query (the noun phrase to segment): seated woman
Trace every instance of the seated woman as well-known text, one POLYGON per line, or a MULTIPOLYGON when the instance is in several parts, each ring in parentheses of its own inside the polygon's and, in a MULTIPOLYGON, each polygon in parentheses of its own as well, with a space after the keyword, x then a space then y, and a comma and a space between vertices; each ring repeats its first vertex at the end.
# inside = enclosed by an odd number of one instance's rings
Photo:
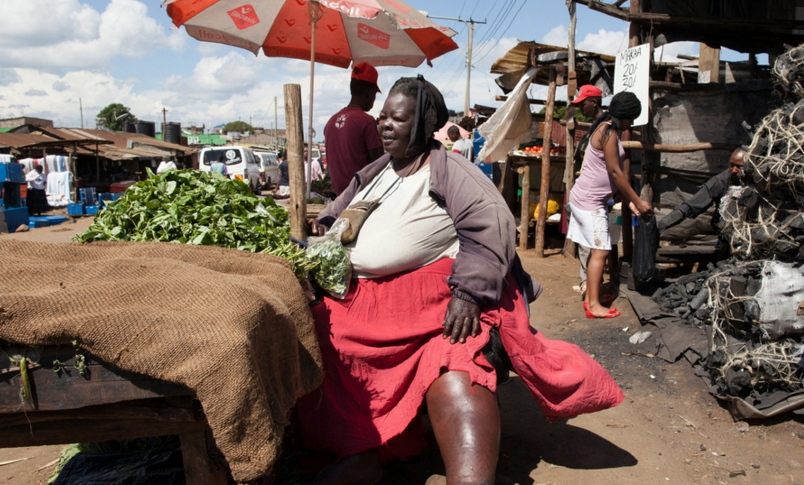
MULTIPOLYGON (((528 303, 517 281, 532 282, 522 271, 515 253, 515 220, 492 182, 457 153, 446 152, 442 144, 433 140, 433 134, 445 124, 449 115, 439 90, 422 78, 400 78, 390 91, 379 117, 379 131, 386 154, 356 174, 348 188, 310 226, 320 236, 353 201, 378 200, 379 204, 364 223, 356 239, 346 246, 354 268, 350 291, 343 301, 329 298, 312 307, 326 375, 321 388, 302 399, 298 406, 301 431, 306 448, 331 450, 341 458, 320 473, 318 484, 373 484, 382 477, 381 460, 411 456, 424 448, 423 427, 418 417, 425 404, 446 468, 446 484, 494 484, 500 439, 500 417, 495 393, 498 380, 494 368, 483 354, 493 328, 498 332, 513 366, 550 420, 608 408, 622 402, 622 392, 603 368, 574 345, 546 339, 529 325, 528 303)), ((530 291, 528 300, 534 299, 538 291, 530 291)))

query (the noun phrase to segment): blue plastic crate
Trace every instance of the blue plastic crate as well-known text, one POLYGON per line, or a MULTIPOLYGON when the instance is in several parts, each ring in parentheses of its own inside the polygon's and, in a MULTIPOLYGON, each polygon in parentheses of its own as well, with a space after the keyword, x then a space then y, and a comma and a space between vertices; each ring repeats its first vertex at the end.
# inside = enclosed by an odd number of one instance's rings
POLYGON ((20 195, 21 184, 4 182, 2 185, 3 192, 2 203, 3 208, 15 208, 24 206, 20 195))
POLYGON ((48 221, 46 217, 42 216, 30 216, 28 220, 28 226, 33 229, 38 228, 47 227, 51 225, 50 221, 48 221))
POLYGON ((84 206, 79 203, 69 203, 67 206, 67 214, 71 216, 80 216, 84 215, 84 206))
POLYGON ((112 201, 116 201, 120 199, 126 193, 124 192, 113 192, 109 194, 112 196, 112 201))
POLYGON ((28 210, 27 207, 19 207, 17 208, 9 208, 4 210, 4 215, 9 232, 15 232, 19 225, 28 224, 29 220, 28 210))
POLYGON ((22 165, 18 163, 0 162, 0 182, 4 182, 25 183, 25 177, 23 171, 22 165))
POLYGON ((80 202, 86 206, 93 206, 98 204, 98 201, 95 187, 79 188, 80 202))
POLYGON ((97 213, 99 209, 99 206, 95 205, 86 205, 85 207, 84 205, 85 213, 88 215, 93 215, 97 213))
POLYGON ((493 179, 493 163, 488 163, 480 162, 476 164, 481 171, 490 179, 493 179))

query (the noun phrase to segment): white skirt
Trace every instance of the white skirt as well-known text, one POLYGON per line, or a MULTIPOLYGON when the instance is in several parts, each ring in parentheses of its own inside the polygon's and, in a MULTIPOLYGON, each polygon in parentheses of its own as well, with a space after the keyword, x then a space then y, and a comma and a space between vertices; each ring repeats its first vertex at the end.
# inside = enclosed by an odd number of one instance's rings
POLYGON ((605 208, 601 208, 591 211, 580 209, 574 206, 570 205, 570 220, 567 235, 568 238, 578 244, 597 250, 611 250, 611 244, 608 213, 605 208))

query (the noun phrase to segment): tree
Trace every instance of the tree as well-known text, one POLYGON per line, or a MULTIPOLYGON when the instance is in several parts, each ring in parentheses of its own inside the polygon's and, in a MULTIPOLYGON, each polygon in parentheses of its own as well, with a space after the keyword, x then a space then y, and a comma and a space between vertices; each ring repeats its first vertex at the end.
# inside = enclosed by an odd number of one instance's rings
POLYGON ((243 121, 234 121, 226 124, 223 129, 224 133, 233 132, 237 132, 241 133, 248 132, 254 133, 254 128, 250 125, 243 121))
POLYGON ((125 124, 127 121, 136 122, 137 118, 131 113, 129 108, 120 103, 111 103, 100 111, 98 114, 97 119, 98 126, 103 129, 107 129, 113 131, 124 131, 125 124))

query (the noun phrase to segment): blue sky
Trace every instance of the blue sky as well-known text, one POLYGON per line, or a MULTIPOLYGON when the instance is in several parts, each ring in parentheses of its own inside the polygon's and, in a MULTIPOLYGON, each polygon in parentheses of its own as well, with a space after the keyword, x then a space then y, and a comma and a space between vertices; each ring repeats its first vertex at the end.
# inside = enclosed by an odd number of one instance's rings
MULTIPOLYGON (((284 127, 282 85, 290 83, 301 84, 306 118, 309 87, 309 62, 255 56, 242 49, 196 41, 182 29, 174 29, 160 0, 3 0, 3 14, 0 18, 0 119, 24 115, 53 119, 57 126, 81 126, 79 99, 83 105, 84 127, 94 128, 96 113, 111 102, 124 103, 139 119, 161 121, 161 109, 166 107, 168 121, 210 126, 239 119, 267 128, 272 127, 275 95, 279 101, 279 127, 284 127)), ((482 19, 489 23, 476 26, 473 69, 471 79, 471 104, 500 106, 493 98, 500 93, 489 73, 490 65, 521 39, 566 46, 569 20, 565 0, 407 0, 410 5, 431 15, 482 19)), ((385 93, 397 77, 422 73, 442 90, 450 108, 462 111, 466 78, 465 62, 467 31, 461 22, 437 21, 459 32, 454 39, 460 49, 435 60, 432 69, 425 64, 415 69, 394 67, 380 68, 379 84, 385 93)), ((579 48, 612 54, 627 46, 627 24, 579 5, 576 41, 579 48)), ((319 64, 316 68, 314 127, 321 134, 327 118, 349 102, 349 71, 319 64)), ((698 44, 678 43, 666 47, 664 60, 678 53, 697 55, 698 44)), ((371 113, 377 115, 385 96, 380 94, 371 113)), ((732 52, 723 56, 734 60, 748 58, 732 52)), ((544 96, 541 87, 533 86, 532 96, 544 96)))

